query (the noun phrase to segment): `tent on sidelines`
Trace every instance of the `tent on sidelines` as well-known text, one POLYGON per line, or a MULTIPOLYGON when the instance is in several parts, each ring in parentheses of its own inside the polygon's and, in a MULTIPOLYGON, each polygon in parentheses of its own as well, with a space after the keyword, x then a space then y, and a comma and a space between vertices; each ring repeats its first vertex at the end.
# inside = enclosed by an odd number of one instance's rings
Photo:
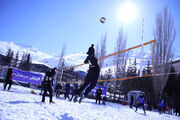
POLYGON ((134 99, 133 104, 135 107, 137 104, 137 99, 140 95, 141 93, 145 94, 145 93, 141 91, 137 91, 133 90, 134 91, 129 91, 127 95, 128 97, 128 103, 129 105, 131 101, 131 97, 132 95, 134 99))

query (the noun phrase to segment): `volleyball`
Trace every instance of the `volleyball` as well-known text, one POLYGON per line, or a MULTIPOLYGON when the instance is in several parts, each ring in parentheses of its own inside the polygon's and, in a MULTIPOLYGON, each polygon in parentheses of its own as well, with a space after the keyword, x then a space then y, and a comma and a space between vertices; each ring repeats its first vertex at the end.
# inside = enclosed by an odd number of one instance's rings
POLYGON ((36 94, 34 90, 30 90, 30 93, 35 94, 36 94))
POLYGON ((101 17, 100 20, 101 23, 105 23, 106 19, 105 17, 101 17))

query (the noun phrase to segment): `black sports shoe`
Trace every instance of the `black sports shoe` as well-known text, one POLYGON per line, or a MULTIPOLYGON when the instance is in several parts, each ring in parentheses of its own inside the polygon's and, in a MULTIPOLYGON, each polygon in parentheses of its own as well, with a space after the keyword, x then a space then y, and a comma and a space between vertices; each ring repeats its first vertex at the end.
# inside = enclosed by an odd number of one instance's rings
POLYGON ((74 103, 77 102, 78 95, 75 95, 74 99, 73 100, 74 103))
POLYGON ((82 93, 79 100, 79 103, 83 102, 82 101, 83 98, 84 100, 84 95, 82 93))
POLYGON ((53 101, 48 102, 51 104, 52 104, 56 103, 53 101))

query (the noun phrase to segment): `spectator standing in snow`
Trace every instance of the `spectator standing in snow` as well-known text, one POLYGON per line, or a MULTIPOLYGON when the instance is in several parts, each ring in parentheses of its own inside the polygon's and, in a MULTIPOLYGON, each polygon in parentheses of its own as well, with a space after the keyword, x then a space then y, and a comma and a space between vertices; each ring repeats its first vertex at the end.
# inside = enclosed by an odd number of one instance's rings
POLYGON ((45 97, 48 90, 49 93, 49 102, 51 103, 55 103, 52 101, 53 87, 52 89, 53 85, 53 82, 54 76, 56 72, 56 68, 54 68, 50 71, 46 72, 44 79, 44 81, 43 85, 44 91, 42 97, 42 101, 44 104, 45 101, 45 97))
POLYGON ((158 104, 159 110, 159 114, 162 114, 164 110, 163 107, 164 109, 164 100, 165 99, 161 98, 158 104))
POLYGON ((152 100, 150 100, 147 104, 147 110, 152 111, 152 100))
POLYGON ((75 83, 74 86, 74 88, 70 101, 72 100, 78 89, 78 83, 75 83))
POLYGON ((13 77, 13 68, 9 68, 7 73, 6 76, 4 87, 4 91, 5 90, 7 85, 9 84, 8 91, 9 91, 13 83, 12 79, 13 77))
POLYGON ((144 106, 144 94, 142 92, 139 97, 137 99, 137 104, 135 112, 136 112, 138 107, 142 107, 145 114, 146 114, 144 106))
POLYGON ((41 90, 40 95, 42 95, 44 90, 43 86, 44 88, 44 80, 42 80, 41 83, 41 90))
POLYGON ((134 100, 134 98, 132 94, 130 104, 130 108, 132 108, 134 100))
POLYGON ((177 116, 179 114, 180 117, 180 102, 177 106, 176 104, 175 112, 177 116))
MULTIPOLYGON (((99 75, 100 69, 98 64, 98 60, 95 58, 94 54, 94 50, 92 49, 91 51, 90 47, 87 53, 88 55, 84 62, 85 64, 90 63, 88 72, 85 78, 85 82, 84 83, 77 91, 74 99, 73 100, 74 102, 78 102, 77 101, 78 96, 80 96, 79 103, 81 103, 82 99, 85 97, 87 97, 88 93, 96 86, 99 75), (81 94, 83 91, 88 85, 88 88, 86 89, 84 94, 81 94)), ((91 47, 95 46, 93 45, 93 43, 91 47)))
POLYGON ((57 83, 57 85, 55 87, 56 96, 57 98, 60 94, 60 90, 61 92, 62 87, 61 83, 57 83))
POLYGON ((65 86, 65 95, 64 96, 66 101, 66 98, 70 99, 69 95, 70 89, 70 83, 66 83, 65 86))
POLYGON ((178 105, 178 111, 180 117, 180 102, 178 105))
POLYGON ((173 112, 173 105, 171 103, 169 107, 170 109, 169 110, 169 114, 171 114, 172 116, 173 112))
POLYGON ((164 114, 165 114, 167 106, 167 104, 165 100, 164 99, 164 103, 163 110, 164 114))
POLYGON ((100 87, 99 88, 98 90, 97 88, 96 95, 96 102, 97 104, 98 100, 100 105, 102 91, 100 87))
POLYGON ((107 97, 105 96, 104 95, 102 104, 105 105, 106 105, 107 97))

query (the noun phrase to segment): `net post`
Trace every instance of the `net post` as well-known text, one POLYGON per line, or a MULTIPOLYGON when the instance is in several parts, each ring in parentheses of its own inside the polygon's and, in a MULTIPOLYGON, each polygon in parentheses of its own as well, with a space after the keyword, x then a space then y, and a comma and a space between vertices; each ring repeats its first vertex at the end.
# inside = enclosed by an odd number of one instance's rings
POLYGON ((144 17, 142 20, 142 31, 141 44, 141 56, 140 69, 140 75, 138 76, 142 77, 143 73, 142 75, 142 71, 143 67, 142 69, 143 63, 143 53, 144 47, 143 40, 144 26, 144 17))
POLYGON ((153 46, 152 59, 153 72, 153 74, 156 74, 155 70, 154 59, 155 46, 155 39, 153 42, 153 46))

